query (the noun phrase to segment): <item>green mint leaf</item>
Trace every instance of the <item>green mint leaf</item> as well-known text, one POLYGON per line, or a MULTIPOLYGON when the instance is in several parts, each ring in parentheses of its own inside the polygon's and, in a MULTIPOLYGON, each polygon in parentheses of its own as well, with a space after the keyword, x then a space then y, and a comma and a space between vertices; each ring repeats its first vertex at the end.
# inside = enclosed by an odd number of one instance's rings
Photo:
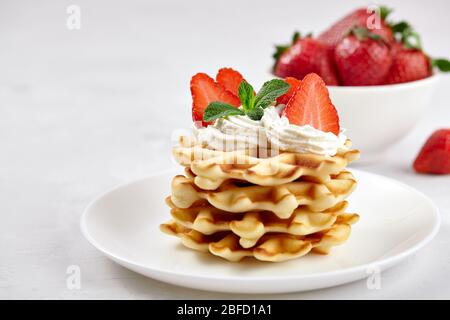
POLYGON ((242 104, 243 110, 245 111, 253 109, 254 105, 255 98, 254 91, 253 87, 247 82, 244 79, 240 84, 239 88, 238 89, 238 95, 242 104))
POLYGON ((402 21, 400 22, 395 24, 391 26, 392 29, 394 33, 402 33, 407 29, 412 27, 406 21, 402 21))
POLYGON ((256 107, 248 111, 246 114, 249 118, 256 121, 261 119, 264 114, 264 110, 260 107, 256 107))
POLYGON ((433 66, 438 68, 440 71, 445 72, 450 72, 450 61, 446 59, 440 58, 436 59, 434 59, 432 60, 432 64, 433 66))
POLYGON ((243 111, 229 104, 217 101, 218 102, 213 102, 208 105, 204 112, 203 117, 203 121, 207 122, 220 118, 227 116, 238 115, 244 115, 243 111))
POLYGON ((290 89, 290 85, 284 81, 279 79, 274 79, 264 83, 261 89, 258 93, 255 98, 254 104, 254 108, 259 108, 257 107, 265 108, 271 104, 275 99, 284 94, 290 89))
POLYGON ((383 20, 386 20, 387 16, 393 11, 393 9, 383 6, 382 5, 379 9, 380 14, 380 18, 383 20))

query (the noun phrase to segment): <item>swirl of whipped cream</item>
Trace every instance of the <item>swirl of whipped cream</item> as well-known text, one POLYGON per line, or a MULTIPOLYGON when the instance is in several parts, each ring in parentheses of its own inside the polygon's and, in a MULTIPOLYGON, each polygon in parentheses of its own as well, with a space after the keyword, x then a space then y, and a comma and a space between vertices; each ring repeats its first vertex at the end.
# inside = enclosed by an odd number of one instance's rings
POLYGON ((217 119, 214 124, 204 128, 198 128, 194 126, 194 134, 197 140, 205 144, 209 147, 216 150, 229 151, 251 148, 259 148, 267 146, 267 140, 264 128, 261 125, 261 121, 255 121, 246 116, 232 116, 230 117, 217 119))
POLYGON ((198 140, 210 148, 217 150, 229 151, 250 148, 269 148, 273 150, 294 152, 301 153, 311 153, 332 156, 336 154, 339 150, 346 149, 345 143, 347 139, 341 130, 338 136, 330 132, 326 132, 316 129, 309 125, 301 126, 290 124, 288 119, 280 114, 285 105, 280 105, 276 107, 272 106, 265 109, 262 119, 258 121, 252 120, 246 116, 233 116, 216 120, 214 124, 204 128, 198 128, 194 127, 194 134, 198 140))
POLYGON ((338 136, 330 132, 325 132, 308 125, 301 126, 290 124, 288 119, 284 116, 279 116, 279 111, 274 107, 268 107, 265 111, 263 116, 261 122, 266 131, 266 135, 271 144, 271 148, 277 148, 280 150, 301 153, 310 153, 333 156, 341 149, 346 149, 345 144, 347 139, 342 130, 338 136))

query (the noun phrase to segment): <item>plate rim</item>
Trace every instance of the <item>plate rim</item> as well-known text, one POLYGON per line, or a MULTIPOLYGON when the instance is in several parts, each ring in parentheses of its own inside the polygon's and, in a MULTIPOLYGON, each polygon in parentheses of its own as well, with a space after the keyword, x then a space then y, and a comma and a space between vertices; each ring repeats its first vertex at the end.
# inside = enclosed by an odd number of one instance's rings
MULTIPOLYGON (((240 281, 252 282, 261 281, 306 280, 311 280, 329 277, 346 275, 368 270, 370 268, 379 267, 382 271, 387 267, 391 266, 421 249, 429 243, 436 235, 440 231, 441 219, 440 210, 429 197, 422 192, 407 184, 390 177, 385 176, 360 169, 350 168, 351 172, 366 174, 387 180, 416 194, 422 198, 432 209, 435 222, 431 231, 428 235, 419 242, 408 249, 391 257, 338 270, 304 274, 248 277, 244 276, 225 276, 193 274, 188 272, 181 273, 176 271, 158 268, 135 262, 117 255, 103 247, 89 234, 86 223, 88 214, 94 205, 105 197, 112 193, 128 187, 133 184, 139 183, 156 176, 179 172, 178 168, 170 168, 153 173, 141 178, 130 181, 120 184, 105 191, 90 201, 82 213, 80 221, 80 228, 83 235, 93 247, 109 258, 125 267, 122 263, 138 268, 169 276, 195 278, 201 280, 215 280, 240 281)), ((146 276, 152 278, 151 276, 145 275, 146 276)))

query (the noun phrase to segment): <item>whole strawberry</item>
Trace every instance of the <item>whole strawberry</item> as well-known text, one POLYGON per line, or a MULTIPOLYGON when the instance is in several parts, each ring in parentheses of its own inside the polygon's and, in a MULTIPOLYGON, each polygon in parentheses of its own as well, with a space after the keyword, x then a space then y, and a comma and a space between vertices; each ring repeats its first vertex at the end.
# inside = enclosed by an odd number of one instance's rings
POLYGON ((378 85, 383 83, 388 73, 392 63, 392 58, 389 45, 378 35, 376 35, 363 28, 353 28, 350 33, 337 44, 334 51, 334 60, 340 81, 343 85, 350 86, 361 86, 378 85))
POLYGON ((392 49, 393 61, 387 77, 385 81, 386 84, 392 84, 408 82, 423 79, 431 76, 432 70, 430 58, 419 48, 407 48, 403 43, 396 43, 392 49))
POLYGON ((338 83, 334 68, 327 53, 327 48, 318 41, 310 37, 300 38, 294 39, 294 43, 289 47, 277 47, 279 52, 273 56, 277 59, 274 69, 274 74, 282 78, 289 77, 300 79, 310 73, 316 73, 321 76, 327 85, 337 85, 338 83))
POLYGON ((376 13, 364 8, 357 9, 342 18, 325 31, 319 35, 318 39, 332 50, 348 33, 350 29, 355 28, 353 27, 369 28, 372 33, 380 35, 386 42, 392 42, 394 39, 393 32, 390 25, 386 22, 386 18, 391 10, 384 7, 380 7, 379 12, 380 15, 379 20, 380 24, 376 27, 375 18, 376 13))
POLYGON ((450 129, 441 129, 434 132, 428 139, 415 160, 413 166, 415 171, 419 173, 444 174, 450 174, 450 129))

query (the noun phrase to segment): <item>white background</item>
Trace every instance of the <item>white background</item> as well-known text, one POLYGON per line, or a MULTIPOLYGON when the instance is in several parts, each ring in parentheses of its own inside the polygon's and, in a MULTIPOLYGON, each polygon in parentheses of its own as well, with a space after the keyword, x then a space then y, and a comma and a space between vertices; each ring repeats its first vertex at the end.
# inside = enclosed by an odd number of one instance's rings
MULTIPOLYGON (((175 128, 189 128, 191 119, 190 77, 201 70, 212 74, 221 66, 232 66, 241 71, 250 82, 259 87, 272 63, 273 44, 288 41, 294 29, 317 33, 334 20, 356 6, 371 4, 364 1, 210 1, 9 1, 1 0, 0 6, 0 298, 126 298, 303 298, 450 298, 450 177, 420 176, 411 172, 411 163, 424 140, 437 127, 450 127, 450 77, 443 77, 426 115, 420 123, 403 141, 392 147, 384 161, 362 168, 407 182, 431 197, 441 209, 443 223, 440 232, 432 243, 402 264, 382 274, 382 290, 368 290, 364 281, 329 289, 304 293, 264 296, 225 295, 191 290, 164 284, 128 271, 105 258, 85 241, 79 230, 80 215, 89 201, 103 191, 116 185, 174 165, 170 159, 170 135, 175 128), (81 7, 81 31, 69 31, 66 27, 66 9, 71 3, 81 7), (82 276, 82 290, 69 290, 66 286, 66 268, 70 265, 80 265, 82 276)), ((450 56, 449 29, 449 1, 384 1, 397 9, 393 17, 412 21, 422 35, 427 52, 435 56, 450 56)))

